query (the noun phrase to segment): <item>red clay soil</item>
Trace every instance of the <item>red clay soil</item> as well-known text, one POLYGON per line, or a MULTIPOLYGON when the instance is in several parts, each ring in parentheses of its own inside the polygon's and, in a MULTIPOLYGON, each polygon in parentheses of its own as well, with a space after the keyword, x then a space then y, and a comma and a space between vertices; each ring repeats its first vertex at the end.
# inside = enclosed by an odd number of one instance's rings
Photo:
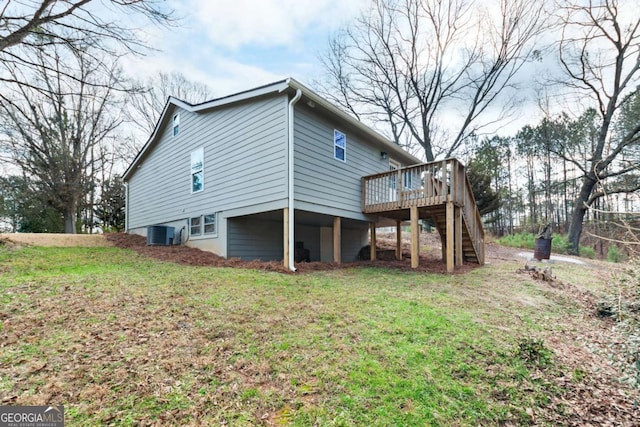
MULTIPOLYGON (((143 236, 121 233, 110 233, 105 235, 106 239, 117 247, 133 250, 148 257, 164 261, 187 265, 242 268, 292 273, 284 267, 282 261, 263 261, 257 260, 247 261, 237 258, 226 259, 210 252, 185 246, 146 246, 146 240, 143 236)), ((446 267, 441 258, 441 252, 439 239, 436 235, 424 234, 421 237, 421 246, 431 248, 420 256, 420 266, 416 269, 411 269, 408 243, 403 243, 403 261, 396 260, 388 253, 395 248, 395 239, 380 237, 378 248, 389 251, 380 255, 380 259, 373 261, 357 261, 339 264, 320 262, 306 262, 296 263, 297 272, 303 272, 330 270, 362 266, 434 273, 446 273, 446 267)), ((467 263, 456 269, 455 274, 466 272, 479 265, 472 263, 467 263)))

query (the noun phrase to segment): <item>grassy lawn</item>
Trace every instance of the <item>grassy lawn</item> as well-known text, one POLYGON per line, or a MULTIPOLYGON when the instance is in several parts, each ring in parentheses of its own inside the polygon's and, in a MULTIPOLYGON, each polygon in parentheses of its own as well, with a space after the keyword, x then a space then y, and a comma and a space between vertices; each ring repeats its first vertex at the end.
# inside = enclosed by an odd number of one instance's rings
POLYGON ((0 398, 4 404, 65 404, 67 425, 198 425, 389 426, 529 424, 538 408, 544 406, 560 391, 539 372, 557 369, 552 353, 526 346, 550 331, 571 328, 558 321, 579 310, 570 299, 552 298, 528 277, 514 274, 517 264, 507 262, 476 269, 464 275, 419 274, 371 268, 359 268, 291 275, 242 269, 190 267, 150 260, 129 251, 113 248, 27 248, 12 250, 0 247, 0 398), (546 356, 538 361, 530 354, 546 356))

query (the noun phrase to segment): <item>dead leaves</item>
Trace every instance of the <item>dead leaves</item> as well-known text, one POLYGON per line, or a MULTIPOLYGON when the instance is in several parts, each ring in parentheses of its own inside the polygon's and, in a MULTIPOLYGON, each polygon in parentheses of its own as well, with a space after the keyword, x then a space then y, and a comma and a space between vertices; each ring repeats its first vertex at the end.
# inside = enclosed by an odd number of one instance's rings
POLYGON ((604 322, 596 316, 594 295, 571 284, 558 281, 549 267, 542 269, 527 265, 516 272, 520 274, 528 274, 538 282, 546 284, 545 291, 552 298, 562 301, 571 301, 579 310, 578 314, 567 314, 563 320, 564 333, 553 333, 556 325, 546 326, 550 333, 546 340, 550 349, 554 350, 558 370, 538 373, 556 386, 559 391, 558 395, 552 396, 549 405, 526 412, 536 423, 573 426, 637 426, 640 419, 640 391, 618 381, 620 373, 612 364, 608 353, 610 348, 622 339, 609 322, 604 322))
POLYGON ((550 265, 542 269, 536 266, 530 266, 527 264, 525 264, 524 268, 518 269, 516 273, 527 273, 536 280, 543 281, 548 283, 552 286, 559 287, 563 287, 563 283, 556 278, 553 274, 550 265))

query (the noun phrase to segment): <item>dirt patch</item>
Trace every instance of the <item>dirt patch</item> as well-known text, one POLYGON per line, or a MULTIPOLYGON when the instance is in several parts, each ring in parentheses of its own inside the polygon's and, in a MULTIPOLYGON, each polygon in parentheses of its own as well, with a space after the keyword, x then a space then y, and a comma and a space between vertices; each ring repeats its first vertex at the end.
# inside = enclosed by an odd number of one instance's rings
MULTIPOLYGON (((119 233, 111 233, 105 235, 107 241, 118 247, 132 250, 155 259, 187 265, 198 266, 232 267, 291 273, 280 261, 262 261, 258 260, 248 261, 237 258, 226 259, 210 252, 185 246, 147 246, 145 238, 138 235, 119 233)), ((403 241, 403 260, 396 260, 391 253, 395 251, 395 235, 382 235, 378 240, 378 249, 385 251, 383 258, 375 261, 362 261, 348 262, 339 264, 322 262, 304 262, 296 264, 297 271, 302 273, 314 271, 331 270, 361 266, 398 269, 408 271, 412 271, 436 273, 446 273, 446 264, 442 261, 439 237, 433 234, 424 233, 421 237, 421 246, 420 267, 413 270, 410 265, 410 243, 403 241)), ((479 265, 472 263, 467 263, 455 270, 457 274, 467 272, 479 265)))
POLYGON ((23 246, 28 245, 54 247, 98 247, 111 246, 110 242, 104 238, 104 235, 72 234, 40 233, 5 233, 0 235, 0 241, 4 241, 10 244, 23 246))

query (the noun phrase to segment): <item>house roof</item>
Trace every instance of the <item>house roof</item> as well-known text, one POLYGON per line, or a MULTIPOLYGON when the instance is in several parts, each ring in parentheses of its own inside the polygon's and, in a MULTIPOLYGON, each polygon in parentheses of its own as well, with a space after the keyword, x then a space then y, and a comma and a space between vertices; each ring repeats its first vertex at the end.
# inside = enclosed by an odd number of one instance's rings
POLYGON ((279 81, 230 95, 197 104, 192 104, 173 97, 169 97, 154 130, 147 141, 123 175, 123 179, 127 181, 133 174, 136 168, 153 148, 157 140, 158 134, 169 116, 168 112, 175 106, 191 112, 200 112, 275 93, 280 93, 293 90, 301 90, 303 96, 355 128, 376 142, 388 152, 417 163, 421 163, 421 160, 405 151, 399 146, 323 98, 315 92, 293 78, 288 78, 279 81))

